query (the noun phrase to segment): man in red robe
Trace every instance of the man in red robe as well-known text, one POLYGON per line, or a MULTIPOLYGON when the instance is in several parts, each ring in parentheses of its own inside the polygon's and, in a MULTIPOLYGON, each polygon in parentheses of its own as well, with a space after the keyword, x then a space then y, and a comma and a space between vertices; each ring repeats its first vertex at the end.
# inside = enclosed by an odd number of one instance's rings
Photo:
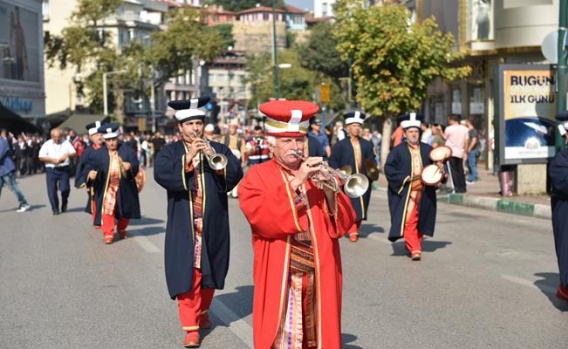
POLYGON ((255 349, 287 348, 294 349, 313 348, 340 349, 341 345, 342 272, 339 239, 355 221, 355 213, 347 196, 341 191, 338 180, 325 172, 321 157, 302 157, 309 120, 318 110, 317 104, 301 101, 271 101, 260 106, 260 110, 267 116, 265 126, 272 157, 270 161, 251 167, 239 185, 240 206, 251 226, 254 257, 254 276, 253 326, 255 349))

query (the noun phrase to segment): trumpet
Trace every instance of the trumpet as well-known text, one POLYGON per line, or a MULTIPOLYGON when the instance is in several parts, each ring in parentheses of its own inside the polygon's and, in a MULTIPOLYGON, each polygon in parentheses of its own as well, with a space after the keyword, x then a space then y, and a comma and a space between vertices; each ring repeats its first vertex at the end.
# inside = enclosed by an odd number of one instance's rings
MULTIPOLYGON (((344 193, 351 198, 356 198, 362 196, 367 190, 369 186, 369 180, 365 175, 356 173, 357 174, 345 174, 328 166, 325 162, 320 162, 321 169, 320 173, 326 178, 324 182, 314 177, 312 180, 336 192, 339 190, 335 185, 329 184, 328 181, 333 180, 333 177, 338 177, 344 187, 344 193)), ((303 161, 307 159, 301 155, 299 151, 292 154, 303 161)))
MULTIPOLYGON (((214 170, 222 170, 227 166, 228 160, 226 156, 222 154, 216 153, 215 149, 211 145, 209 141, 206 137, 201 138, 204 140, 209 150, 212 154, 208 156, 208 152, 203 152, 205 157, 208 162, 209 166, 214 170)), ((200 138, 197 130, 194 134, 195 138, 200 138)))

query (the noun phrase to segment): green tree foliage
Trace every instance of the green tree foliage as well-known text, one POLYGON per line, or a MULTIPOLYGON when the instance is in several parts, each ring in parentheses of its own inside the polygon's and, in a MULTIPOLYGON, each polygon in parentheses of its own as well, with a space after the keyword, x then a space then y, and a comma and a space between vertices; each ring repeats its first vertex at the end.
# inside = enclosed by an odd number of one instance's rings
POLYGON ((298 49, 303 61, 301 63, 304 68, 320 72, 332 78, 339 83, 339 78, 348 77, 348 68, 347 63, 343 62, 337 49, 338 41, 332 34, 333 24, 330 22, 322 22, 313 28, 306 44, 299 45, 298 49))
POLYGON ((71 17, 71 24, 62 30, 61 35, 46 35, 45 42, 46 61, 50 67, 56 66, 62 69, 73 69, 81 78, 79 89, 85 96, 91 111, 99 113, 103 110, 103 99, 102 86, 103 74, 107 73, 109 91, 113 91, 115 95, 109 98, 109 105, 115 105, 116 117, 120 122, 123 117, 124 91, 128 91, 131 98, 141 99, 149 95, 151 67, 159 72, 152 81, 157 84, 184 73, 192 68, 197 60, 212 61, 227 46, 220 31, 205 27, 201 20, 201 11, 188 7, 180 8, 168 13, 168 29, 151 34, 151 40, 134 40, 119 48, 115 46, 113 37, 110 31, 104 29, 103 20, 116 12, 119 7, 123 4, 123 0, 78 0, 77 6, 71 17), (149 42, 149 46, 143 44, 149 42))
POLYGON ((451 64, 464 57, 461 53, 454 51, 454 40, 451 34, 444 34, 437 29, 437 24, 434 18, 427 19, 420 23, 410 24, 410 13, 404 6, 392 5, 364 7, 358 1, 342 0, 337 3, 336 12, 338 21, 333 34, 340 44, 336 47, 344 60, 352 59, 352 66, 357 88, 357 100, 372 116, 395 115, 419 109, 423 100, 427 95, 427 87, 434 79, 439 78, 450 81, 467 76, 470 72, 470 67, 456 67, 451 64))
POLYGON ((201 20, 202 13, 198 10, 190 7, 181 7, 168 12, 167 20, 168 26, 167 30, 154 32, 151 37, 152 45, 147 48, 145 55, 148 62, 161 72, 164 81, 170 78, 176 76, 192 69, 196 60, 202 60, 206 62, 212 62, 221 52, 227 48, 225 40, 220 31, 205 26, 201 20))
POLYGON ((449 81, 465 77, 470 74, 471 67, 455 67, 455 62, 463 58, 463 54, 454 50, 454 40, 451 34, 444 34, 437 29, 437 24, 434 18, 427 19, 422 22, 410 23, 410 14, 406 7, 398 5, 388 5, 365 8, 360 2, 351 0, 340 0, 336 5, 337 25, 333 32, 339 43, 337 48, 344 60, 352 59, 352 67, 357 89, 356 99, 372 117, 386 116, 383 126, 383 142, 381 148, 381 158, 386 160, 390 147, 390 137, 392 129, 392 116, 401 114, 405 112, 418 110, 427 94, 428 85, 436 79, 443 79, 449 81))
MULTIPOLYGON (((280 98, 312 100, 313 89, 316 79, 315 73, 307 70, 300 67, 299 58, 296 51, 289 50, 281 50, 278 54, 278 59, 280 63, 291 64, 292 68, 278 69, 280 92, 280 98)), ((267 53, 247 57, 246 69, 249 73, 247 82, 253 85, 254 98, 251 102, 253 107, 258 103, 264 103, 275 96, 275 91, 272 59, 271 54, 267 53)))
POLYGON ((221 36, 223 41, 222 46, 226 48, 230 46, 234 47, 235 45, 235 41, 234 37, 232 33, 233 25, 229 23, 225 23, 221 24, 215 25, 208 27, 208 29, 219 32, 221 36))
POLYGON ((284 0, 206 0, 203 4, 222 6, 225 10, 238 12, 244 10, 255 7, 257 3, 262 6, 271 7, 274 1, 276 8, 284 8, 284 0))
POLYGON ((103 19, 115 12, 123 2, 122 0, 79 0, 76 8, 71 15, 71 24, 62 30, 60 35, 46 34, 45 43, 46 62, 51 68, 56 66, 62 69, 72 68, 82 79, 77 83, 79 92, 84 94, 92 112, 102 112, 102 72, 114 70, 120 57, 118 53, 112 44, 112 37, 99 26, 103 19))
MULTIPOLYGON (((327 107, 336 108, 340 100, 340 90, 333 83, 331 79, 318 72, 311 70, 302 67, 299 53, 295 50, 282 50, 278 52, 278 60, 280 64, 290 64, 291 68, 280 68, 278 71, 280 91, 280 98, 305 100, 309 101, 314 100, 316 89, 319 84, 324 82, 332 85, 331 92, 331 97, 332 103, 327 107)), ((264 103, 275 96, 274 80, 272 60, 271 54, 266 53, 247 57, 246 71, 250 74, 244 83, 250 83, 253 87, 253 97, 248 107, 253 109, 259 104, 264 103)))

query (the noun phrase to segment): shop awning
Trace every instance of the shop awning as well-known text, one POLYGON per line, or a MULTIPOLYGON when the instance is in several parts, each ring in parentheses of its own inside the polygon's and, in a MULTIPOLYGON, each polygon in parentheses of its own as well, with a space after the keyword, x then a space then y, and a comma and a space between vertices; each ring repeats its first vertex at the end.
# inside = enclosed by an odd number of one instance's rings
POLYGON ((106 122, 111 118, 102 116, 104 115, 90 114, 74 114, 65 120, 65 121, 56 127, 63 129, 73 129, 77 134, 82 134, 87 132, 86 125, 96 121, 106 122))
POLYGON ((41 134, 44 132, 40 128, 31 123, 21 116, 7 108, 0 102, 0 129, 5 129, 9 131, 14 134, 27 133, 32 134, 36 133, 41 134))

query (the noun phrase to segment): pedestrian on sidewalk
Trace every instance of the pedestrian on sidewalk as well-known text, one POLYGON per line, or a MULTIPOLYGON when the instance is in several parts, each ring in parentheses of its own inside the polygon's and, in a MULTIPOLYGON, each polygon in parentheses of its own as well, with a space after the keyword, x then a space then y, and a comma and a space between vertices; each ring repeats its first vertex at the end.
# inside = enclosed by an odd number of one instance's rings
POLYGON ((50 131, 51 138, 43 144, 39 152, 39 159, 46 164, 46 180, 48 196, 53 214, 57 215, 61 212, 67 212, 68 198, 70 194, 70 178, 71 172, 70 163, 70 159, 77 156, 75 149, 69 141, 63 139, 63 135, 61 129, 55 128, 50 131), (61 191, 61 209, 59 206, 59 198, 58 191, 61 191))
POLYGON ((466 119, 465 125, 468 129, 468 138, 466 150, 467 156, 468 175, 466 179, 467 184, 472 184, 479 180, 477 165, 477 162, 480 154, 479 149, 479 138, 478 131, 475 129, 472 118, 466 119))
POLYGON ((13 154, 7 140, 7 130, 1 130, 0 133, 0 194, 5 183, 18 199, 19 205, 17 212, 25 212, 31 208, 26 199, 16 180, 16 167, 13 161, 13 154))
POLYGON ((464 193, 467 191, 466 186, 466 182, 463 163, 467 156, 466 150, 469 130, 466 126, 460 124, 458 115, 451 115, 449 118, 449 126, 447 126, 444 132, 444 136, 446 143, 445 145, 449 147, 452 151, 452 156, 449 161, 450 168, 450 172, 455 193, 464 193))
POLYGON ((135 179, 140 169, 137 155, 130 145, 119 141, 119 124, 103 124, 98 130, 102 135, 106 145, 93 152, 88 177, 87 186, 93 186, 96 204, 94 225, 101 226, 105 244, 112 244, 114 239, 115 225, 120 239, 129 237, 126 230, 131 219, 141 219, 139 196, 135 179))
MULTIPOLYGON (((388 196, 389 210, 391 214, 391 227, 388 239, 392 242, 404 237, 406 247, 413 261, 420 261, 422 254, 422 235, 433 236, 434 232, 437 209, 436 186, 425 186, 421 179, 422 169, 433 162, 429 158, 432 147, 420 141, 420 127, 423 116, 413 113, 400 116, 399 121, 404 131, 406 141, 391 150, 385 164, 385 174, 388 181, 388 196)), ((439 170, 443 172, 443 167, 439 163, 439 170)))
POLYGON ((166 280, 170 297, 177 300, 180 321, 183 329, 186 333, 183 345, 187 348, 195 348, 200 346, 200 329, 206 329, 212 326, 208 313, 216 289, 223 289, 229 265, 230 236, 227 193, 233 189, 243 176, 241 162, 225 144, 212 141, 208 142, 204 139, 204 128, 205 112, 197 108, 205 106, 209 101, 209 96, 187 101, 170 101, 169 106, 177 110, 175 116, 182 139, 167 146, 158 154, 154 168, 154 177, 157 183, 167 190, 168 204, 167 211, 168 215, 165 240, 165 264, 166 280), (226 166, 222 169, 212 169, 207 158, 215 154, 223 154, 226 158, 226 166))
MULTIPOLYGON (((568 302, 568 148, 566 148, 556 154, 550 163, 548 172, 551 185, 551 194, 552 222, 556 254, 558 263, 560 284, 557 289, 557 297, 562 300, 568 302)), ((557 114, 557 120, 562 121, 558 128, 560 133, 566 141, 568 138, 568 111, 557 114)))
POLYGON ((339 239, 353 223, 355 216, 349 198, 339 188, 337 180, 331 176, 319 183, 310 179, 322 172, 322 157, 302 157, 310 118, 318 111, 318 106, 310 102, 293 100, 287 101, 278 100, 262 104, 259 109, 267 116, 266 131, 273 156, 270 161, 251 167, 239 187, 240 206, 251 226, 254 257, 253 275, 254 283, 253 316, 253 335, 255 348, 290 348, 290 340, 295 343, 293 348, 316 348, 339 349, 341 345, 342 272, 339 239))

